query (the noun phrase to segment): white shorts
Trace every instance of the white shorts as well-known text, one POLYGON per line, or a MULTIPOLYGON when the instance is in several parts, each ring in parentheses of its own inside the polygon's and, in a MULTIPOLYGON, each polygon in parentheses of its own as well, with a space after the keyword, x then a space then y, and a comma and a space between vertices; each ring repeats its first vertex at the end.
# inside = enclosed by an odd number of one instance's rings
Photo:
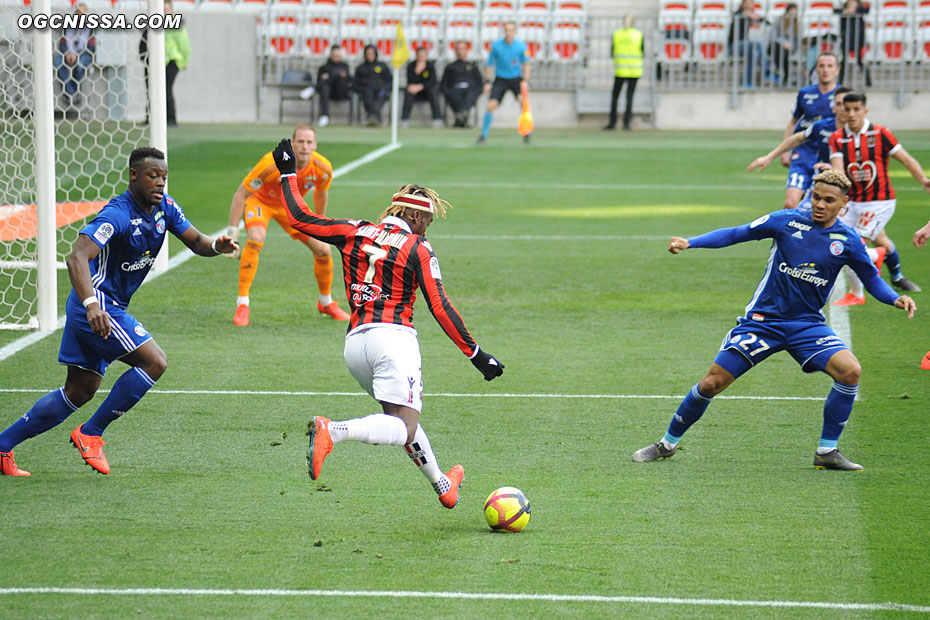
POLYGON ((344 355, 349 371, 362 387, 376 400, 404 406, 421 412, 423 388, 421 369, 421 359, 416 331, 410 328, 386 324, 358 327, 346 337, 344 355))
POLYGON ((852 228, 863 238, 873 240, 882 232, 893 215, 896 205, 896 199, 866 202, 848 202, 846 212, 839 218, 843 223, 852 228))

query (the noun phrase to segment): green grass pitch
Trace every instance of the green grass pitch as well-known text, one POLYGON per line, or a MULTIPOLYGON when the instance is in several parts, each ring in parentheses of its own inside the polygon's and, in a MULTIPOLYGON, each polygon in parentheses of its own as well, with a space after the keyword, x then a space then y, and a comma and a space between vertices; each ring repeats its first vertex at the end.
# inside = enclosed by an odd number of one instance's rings
MULTIPOLYGON (((830 378, 803 374, 786 353, 778 354, 740 380, 713 403, 672 460, 645 465, 631 463, 631 452, 661 437, 681 396, 700 378, 761 277, 769 243, 668 255, 666 239, 744 223, 781 206, 785 170, 777 166, 753 176, 744 167, 778 141, 780 132, 723 133, 538 131, 527 147, 513 130, 493 129, 487 146, 474 147, 475 135, 450 129, 404 131, 403 147, 338 178, 331 189, 329 215, 374 219, 403 182, 435 187, 455 208, 428 230, 450 294, 477 341, 506 365, 504 377, 487 384, 440 330, 420 300, 417 313, 426 394, 422 420, 443 470, 461 462, 467 471, 458 508, 446 511, 401 448, 347 443, 336 446, 315 483, 305 474, 306 422, 315 413, 342 420, 378 410, 347 372, 342 356, 344 327, 317 314, 311 254, 272 225, 252 292, 252 326, 233 327, 237 261, 195 258, 141 288, 130 307, 168 354, 169 369, 151 393, 105 433, 111 475, 92 474, 68 443, 68 433, 92 414, 103 393, 57 428, 18 446, 16 457, 31 479, 0 478, 0 618, 550 617, 845 618, 926 616, 930 602, 930 432, 927 425, 929 375, 918 363, 930 346, 927 293, 917 294, 918 314, 913 320, 873 299, 849 312, 853 349, 864 367, 858 401, 840 446, 867 470, 861 473, 816 471, 811 464, 830 378), (483 520, 483 500, 499 486, 518 486, 533 503, 532 521, 521 534, 492 533, 483 520), (227 594, 230 589, 383 593, 468 593, 475 598, 227 594), (12 593, 11 588, 77 588, 82 593, 12 593), (479 597, 487 595, 540 595, 537 600, 479 597), (836 608, 778 606, 793 603, 841 604, 836 608), (113 593, 132 588, 156 588, 160 593, 113 593), (174 587, 204 592, 167 594, 174 587)), ((169 133, 169 190, 204 233, 224 229, 233 192, 251 165, 290 127, 185 127, 169 133)), ((63 379, 57 333, 0 362, 0 426, 5 427, 63 379)), ((930 249, 914 250, 911 233, 927 220, 930 197, 894 162, 899 207, 890 227, 907 275, 930 291, 930 249)), ((387 131, 327 127, 320 135, 320 150, 338 168, 386 143, 387 131)), ((928 134, 902 131, 898 138, 926 167, 930 162, 928 134)), ((125 367, 117 362, 103 381, 106 390, 125 367)), ((337 265, 335 298, 346 307, 337 265)), ((23 336, 0 331, 0 347, 23 336)))

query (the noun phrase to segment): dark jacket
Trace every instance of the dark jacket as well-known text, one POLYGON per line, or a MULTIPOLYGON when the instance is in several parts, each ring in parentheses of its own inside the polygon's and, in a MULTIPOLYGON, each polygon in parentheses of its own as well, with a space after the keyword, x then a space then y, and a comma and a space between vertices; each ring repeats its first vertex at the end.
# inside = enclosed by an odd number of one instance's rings
POLYGON ((425 68, 422 73, 416 73, 416 62, 415 60, 408 63, 406 71, 408 85, 413 84, 423 84, 425 90, 429 90, 436 87, 438 83, 438 78, 436 74, 435 65, 433 61, 427 61, 425 68))
POLYGON ((340 76, 347 81, 351 81, 351 74, 349 66, 346 62, 341 62, 335 63, 328 59, 326 63, 320 67, 317 73, 317 82, 321 81, 325 78, 321 77, 324 73, 328 73, 330 80, 339 78, 340 76))
POLYGON ((476 92, 480 91, 483 85, 483 79, 476 63, 468 61, 457 60, 447 65, 442 76, 441 87, 442 92, 447 95, 459 89, 468 89, 469 92, 476 92))
MULTIPOLYGON (((372 62, 363 61, 356 69, 353 82, 353 88, 358 91, 366 90, 371 92, 384 91, 388 90, 392 81, 392 74, 389 68, 385 63, 378 60, 377 51, 375 48, 375 60, 372 62)), ((366 46, 366 50, 370 47, 374 46, 366 46)))

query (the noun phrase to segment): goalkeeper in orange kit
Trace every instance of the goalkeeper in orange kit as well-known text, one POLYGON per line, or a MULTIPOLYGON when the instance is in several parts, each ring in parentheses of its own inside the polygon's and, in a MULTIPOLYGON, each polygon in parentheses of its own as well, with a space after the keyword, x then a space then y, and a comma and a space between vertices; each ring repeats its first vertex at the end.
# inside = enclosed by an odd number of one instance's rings
MULTIPOLYGON (((349 321, 349 315, 332 299, 333 263, 329 246, 296 230, 290 225, 280 198, 280 177, 271 152, 267 152, 245 177, 236 192, 231 202, 228 234, 237 240, 239 220, 244 217, 247 239, 240 255, 236 255, 240 260, 238 297, 233 321, 236 326, 248 326, 250 321, 250 290, 258 268, 260 253, 264 243, 269 222, 273 218, 293 238, 305 244, 314 254, 314 272, 319 290, 318 311, 340 321, 349 321)), ((292 142, 297 161, 297 182, 302 191, 306 192, 312 188, 314 212, 321 216, 325 214, 328 201, 328 192, 333 177, 332 164, 316 151, 317 143, 315 128, 301 123, 294 130, 292 142)))

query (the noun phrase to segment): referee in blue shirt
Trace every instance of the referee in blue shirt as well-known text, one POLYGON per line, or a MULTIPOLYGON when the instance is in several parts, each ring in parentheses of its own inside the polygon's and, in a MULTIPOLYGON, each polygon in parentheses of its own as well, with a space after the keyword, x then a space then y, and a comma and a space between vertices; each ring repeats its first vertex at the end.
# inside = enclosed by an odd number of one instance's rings
MULTIPOLYGON (((526 54, 527 47, 524 42, 515 38, 516 25, 512 22, 503 23, 504 37, 496 41, 492 44, 485 71, 484 93, 490 93, 482 128, 482 132, 478 140, 478 144, 486 142, 493 114, 505 93, 510 90, 522 104, 521 86, 524 81, 529 82, 531 72, 528 58, 526 54), (491 81, 492 75, 496 76, 492 86, 491 81)), ((530 142, 530 133, 523 137, 525 142, 530 142)))

